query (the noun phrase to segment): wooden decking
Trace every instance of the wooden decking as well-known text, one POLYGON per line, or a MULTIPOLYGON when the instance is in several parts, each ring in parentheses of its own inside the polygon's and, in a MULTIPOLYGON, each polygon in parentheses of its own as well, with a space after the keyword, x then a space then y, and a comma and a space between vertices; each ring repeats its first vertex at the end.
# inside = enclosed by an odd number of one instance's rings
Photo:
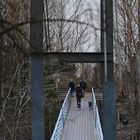
POLYGON ((88 101, 91 101, 91 94, 87 92, 84 98, 82 98, 81 106, 81 110, 79 112, 77 109, 76 100, 75 96, 74 98, 71 98, 71 103, 66 121, 64 128, 64 132, 62 138, 62 140, 96 140, 95 125, 94 120, 95 122, 94 117, 93 110, 89 110, 88 107, 88 101))

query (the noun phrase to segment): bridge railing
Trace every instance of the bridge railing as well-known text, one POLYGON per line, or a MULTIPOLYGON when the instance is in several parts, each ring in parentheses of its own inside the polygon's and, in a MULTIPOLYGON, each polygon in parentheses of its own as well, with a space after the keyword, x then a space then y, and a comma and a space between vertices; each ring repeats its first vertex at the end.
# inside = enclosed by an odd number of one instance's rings
POLYGON ((69 107, 70 103, 70 89, 69 89, 64 101, 58 117, 54 130, 52 135, 51 140, 60 140, 62 135, 65 122, 69 107))
POLYGON ((95 124, 96 132, 97 140, 103 140, 103 134, 100 121, 98 109, 96 102, 95 93, 94 94, 94 90, 92 87, 92 92, 93 100, 92 102, 93 106, 93 112, 95 116, 94 115, 95 119, 95 124))

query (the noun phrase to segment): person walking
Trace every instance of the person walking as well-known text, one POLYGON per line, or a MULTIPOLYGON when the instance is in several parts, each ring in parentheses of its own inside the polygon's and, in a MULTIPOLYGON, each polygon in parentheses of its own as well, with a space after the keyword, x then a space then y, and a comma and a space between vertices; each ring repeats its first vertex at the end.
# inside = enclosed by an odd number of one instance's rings
POLYGON ((72 89, 70 91, 71 97, 74 97, 74 94, 73 96, 75 89, 75 84, 73 80, 71 79, 69 83, 68 87, 72 89))
POLYGON ((85 95, 86 84, 85 80, 81 79, 80 84, 81 89, 82 87, 83 94, 83 98, 85 95))
POLYGON ((77 104, 77 108, 79 111, 81 107, 81 103, 82 93, 82 87, 81 89, 80 84, 78 84, 76 90, 76 96, 77 104))

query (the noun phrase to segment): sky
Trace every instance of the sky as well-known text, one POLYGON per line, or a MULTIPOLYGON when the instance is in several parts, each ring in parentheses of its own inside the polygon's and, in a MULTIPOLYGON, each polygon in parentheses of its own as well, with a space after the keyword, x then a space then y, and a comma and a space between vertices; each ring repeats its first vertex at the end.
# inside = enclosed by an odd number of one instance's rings
MULTIPOLYGON (((88 52, 99 51, 100 49, 100 0, 85 0, 86 5, 84 6, 89 7, 91 7, 93 14, 93 22, 94 26, 98 29, 96 32, 97 36, 94 35, 94 32, 91 37, 91 38, 88 43, 91 43, 91 48, 89 48, 88 52)), ((86 44, 85 45, 86 47, 86 44)))

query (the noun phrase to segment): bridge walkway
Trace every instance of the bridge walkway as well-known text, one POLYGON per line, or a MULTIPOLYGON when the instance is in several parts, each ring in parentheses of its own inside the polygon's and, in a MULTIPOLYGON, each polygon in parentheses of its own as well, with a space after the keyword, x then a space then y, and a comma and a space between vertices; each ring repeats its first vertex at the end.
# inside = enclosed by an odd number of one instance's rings
POLYGON ((88 102, 91 101, 92 101, 92 94, 90 93, 86 93, 84 98, 82 98, 81 103, 81 109, 79 112, 77 109, 76 98, 71 98, 71 102, 70 106, 66 120, 64 127, 63 135, 62 136, 62 140, 96 140, 95 125, 95 116, 92 109, 90 111, 88 108, 88 102))

